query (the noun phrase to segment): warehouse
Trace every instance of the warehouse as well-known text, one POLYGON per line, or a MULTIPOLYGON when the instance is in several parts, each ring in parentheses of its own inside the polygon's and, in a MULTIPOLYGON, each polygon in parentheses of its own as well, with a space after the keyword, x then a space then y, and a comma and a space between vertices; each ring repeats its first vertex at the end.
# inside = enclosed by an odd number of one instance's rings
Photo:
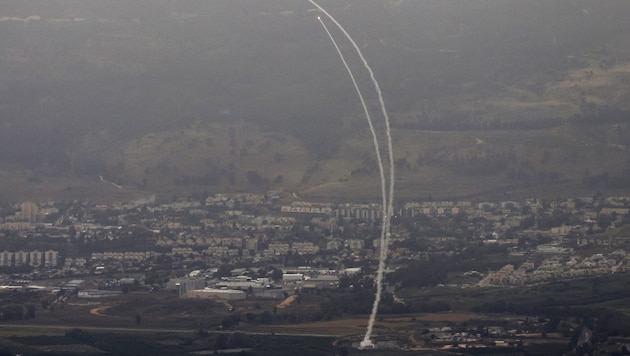
POLYGON ((245 299, 246 293, 240 290, 222 289, 205 288, 200 290, 194 290, 188 291, 187 296, 190 298, 198 298, 202 299, 211 298, 216 298, 226 300, 240 300, 245 299))

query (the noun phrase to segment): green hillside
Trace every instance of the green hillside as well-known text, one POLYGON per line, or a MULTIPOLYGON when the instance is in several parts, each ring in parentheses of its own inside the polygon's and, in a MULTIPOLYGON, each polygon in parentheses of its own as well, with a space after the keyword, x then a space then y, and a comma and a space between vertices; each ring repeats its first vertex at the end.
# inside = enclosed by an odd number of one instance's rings
MULTIPOLYGON (((138 1, 133 4, 64 0, 26 2, 9 0, 0 23, 0 171, 0 198, 8 200, 65 198, 128 199, 155 194, 166 197, 217 191, 280 191, 286 195, 329 200, 377 200, 381 191, 371 137, 354 89, 330 42, 307 1, 138 1), (124 188, 102 182, 99 176, 124 188)), ((539 3, 512 1, 438 2, 351 0, 322 4, 357 38, 381 85, 392 121, 399 198, 495 198, 535 196, 574 196, 597 192, 629 193, 628 172, 630 133, 630 33, 626 24, 630 6, 627 1, 563 0, 539 3)), ((377 100, 365 69, 341 34, 331 27, 372 109, 381 144, 386 143, 377 100)))

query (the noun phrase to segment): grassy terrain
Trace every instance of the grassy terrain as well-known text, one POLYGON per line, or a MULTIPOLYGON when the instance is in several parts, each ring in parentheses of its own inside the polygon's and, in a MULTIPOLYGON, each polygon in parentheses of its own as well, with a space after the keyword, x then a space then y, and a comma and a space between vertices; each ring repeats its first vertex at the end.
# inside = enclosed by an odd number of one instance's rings
MULTIPOLYGON (((311 321, 306 316, 319 309, 320 297, 315 294, 303 294, 301 303, 293 302, 284 309, 272 310, 280 301, 256 299, 233 302, 234 312, 229 312, 225 304, 208 300, 180 299, 170 292, 132 292, 117 297, 88 300, 71 298, 62 306, 58 305, 51 311, 37 307, 35 319, 5 323, 0 328, 0 346, 30 354, 50 353, 55 354, 168 354, 238 346, 246 348, 249 355, 288 354, 297 350, 303 354, 318 355, 339 352, 344 342, 360 339, 366 330, 368 315, 340 315, 340 319, 311 321), (220 332, 214 330, 238 314, 241 322, 232 322, 220 332), (265 312, 271 315, 271 322, 263 322, 260 315, 265 312), (296 316, 295 320, 285 319, 289 315, 296 316), (135 319, 136 314, 141 316, 140 323, 135 319)), ((568 332, 567 325, 577 325, 589 315, 598 316, 600 326, 605 320, 610 336, 626 333, 630 313, 626 307, 630 298, 627 292, 630 276, 620 275, 566 281, 515 288, 470 288, 464 289, 444 287, 419 289, 402 289, 396 294, 408 304, 440 301, 449 304, 451 312, 436 313, 379 314, 374 327, 374 338, 396 340, 401 344, 416 347, 422 346, 428 328, 476 328, 480 325, 511 325, 512 320, 528 318, 533 324, 550 317, 565 322, 562 333, 568 332)), ((536 350, 568 344, 568 336, 562 336, 559 330, 546 337, 536 332, 521 337, 529 354, 541 354, 536 350)), ((352 354, 358 350, 347 350, 352 354)))
MULTIPOLYGON (((149 2, 131 9, 119 3, 106 8, 97 3, 60 2, 59 7, 8 1, 0 34, 0 113, 3 119, 0 134, 0 199, 5 201, 65 199, 130 200, 155 193, 161 198, 220 191, 283 191, 284 196, 326 200, 378 200, 380 183, 371 137, 351 83, 309 7, 281 0, 251 4, 234 12, 234 2, 223 0, 209 3, 149 2), (125 189, 98 184, 99 175, 125 189), (36 21, 24 21, 29 14, 41 18, 36 21)), ((627 4, 620 2, 602 4, 587 0, 583 9, 566 0, 551 4, 483 1, 456 5, 396 1, 323 4, 355 33, 380 82, 390 114, 397 171, 398 195, 410 198, 504 198, 589 195, 599 190, 612 194, 627 193, 630 187, 619 183, 629 158, 630 129, 628 125, 630 61, 626 20, 627 4)), ((386 142, 377 102, 361 63, 348 53, 349 63, 366 95, 382 145, 386 142)))
MULTIPOLYGON (((630 65, 620 64, 609 70, 603 70, 591 61, 568 73, 566 79, 549 81, 544 92, 536 94, 532 91, 514 86, 499 92, 469 95, 462 102, 455 96, 447 96, 432 103, 426 114, 414 114, 394 111, 392 131, 400 195, 410 197, 448 197, 483 196, 490 190, 521 196, 544 195, 553 192, 562 195, 587 193, 594 189, 581 183, 585 174, 594 175, 606 172, 612 175, 620 175, 620 163, 629 159, 624 131, 606 126, 580 128, 567 119, 580 112, 581 101, 600 102, 626 110, 625 90, 620 84, 630 73, 630 65), (489 119, 469 117, 479 125, 461 131, 406 128, 405 120, 420 125, 433 115, 438 120, 448 120, 449 115, 471 115, 475 110, 483 112, 484 117, 500 119, 502 129, 484 129, 484 121, 489 119), (510 126, 519 119, 558 123, 541 129, 526 129, 510 126), (578 95, 572 83, 589 89, 578 95), (593 77, 584 78, 584 71, 593 71, 593 77), (471 167, 461 170, 462 163, 471 167)), ((178 176, 202 177, 219 175, 214 189, 256 189, 271 187, 300 192, 312 198, 339 197, 373 199, 378 197, 378 172, 371 138, 360 117, 338 119, 345 125, 355 127, 332 157, 317 158, 303 143, 288 136, 265 133, 263 128, 249 124, 207 125, 203 124, 175 133, 152 134, 125 146, 122 152, 113 151, 110 166, 125 167, 121 175, 132 182, 149 181, 149 186, 156 189, 162 185, 171 185, 178 176), (248 171, 256 171, 266 181, 260 185, 247 179, 248 171)), ((380 134, 380 143, 384 151, 386 139, 380 134)))

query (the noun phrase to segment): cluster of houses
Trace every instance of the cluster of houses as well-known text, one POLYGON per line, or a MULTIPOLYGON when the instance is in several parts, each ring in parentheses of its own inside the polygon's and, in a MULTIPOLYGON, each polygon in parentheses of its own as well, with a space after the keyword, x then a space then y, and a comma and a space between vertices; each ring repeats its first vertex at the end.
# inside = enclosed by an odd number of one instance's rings
POLYGON ((545 259, 537 265, 532 261, 525 261, 520 267, 516 268, 511 264, 506 265, 499 270, 490 273, 477 284, 480 286, 501 285, 510 286, 518 286, 522 285, 598 275, 621 273, 630 272, 630 254, 623 250, 617 250, 608 254, 595 254, 589 257, 581 258, 576 256, 560 255, 556 255, 545 259))
POLYGON ((489 326, 478 329, 468 329, 462 328, 458 330, 452 328, 448 326, 431 328, 423 330, 422 335, 424 343, 438 349, 446 350, 467 349, 485 349, 489 347, 510 348, 517 348, 523 346, 523 341, 535 335, 527 334, 523 329, 524 327, 536 329, 542 327, 541 322, 526 322, 530 325, 524 326, 526 321, 518 319, 512 319, 510 325, 516 327, 512 330, 502 326, 489 326), (515 328, 519 326, 521 329, 515 328))
MULTIPOLYGON (((204 200, 186 199, 158 204, 152 198, 125 204, 101 205, 78 202, 62 205, 53 202, 41 203, 25 202, 13 207, 0 209, 0 236, 19 236, 26 246, 40 238, 52 238, 82 246, 93 246, 93 251, 82 254, 77 252, 63 256, 56 251, 39 251, 27 248, 0 253, 0 267, 27 265, 61 268, 73 275, 93 273, 104 268, 113 271, 141 271, 152 267, 160 257, 169 257, 174 267, 201 263, 211 267, 227 264, 245 267, 256 264, 284 263, 289 256, 305 256, 308 262, 331 266, 350 261, 357 263, 376 257, 380 246, 377 230, 383 212, 380 204, 349 204, 298 202, 282 205, 274 194, 213 194, 204 200), (115 249, 101 248, 118 241, 115 249)), ((527 262, 517 269, 510 266, 486 276, 483 283, 517 285, 543 280, 584 275, 603 268, 599 260, 595 266, 581 268, 589 263, 573 263, 573 249, 590 245, 621 248, 630 241, 630 236, 612 235, 602 238, 593 233, 629 222, 630 197, 589 197, 545 202, 534 199, 522 201, 487 202, 453 201, 408 202, 395 209, 396 219, 411 221, 419 227, 416 231, 410 231, 407 224, 394 224, 388 260, 394 265, 401 259, 405 260, 422 258, 423 254, 413 248, 421 240, 431 253, 451 253, 469 243, 502 244, 510 246, 512 253, 527 256, 533 253, 549 257, 542 264, 529 268, 527 262), (522 244, 520 239, 532 241, 544 237, 546 242, 534 245, 522 244), (559 214, 564 218, 557 222, 550 218, 559 214), (610 226, 601 226, 603 220, 610 226)), ((625 264, 616 263, 614 267, 618 272, 625 271, 625 264)))
POLYGON ((33 267, 42 267, 53 268, 59 266, 59 254, 57 250, 37 251, 39 250, 25 251, 22 250, 14 252, 5 250, 5 251, 0 252, 0 267, 18 267, 26 265, 33 267))

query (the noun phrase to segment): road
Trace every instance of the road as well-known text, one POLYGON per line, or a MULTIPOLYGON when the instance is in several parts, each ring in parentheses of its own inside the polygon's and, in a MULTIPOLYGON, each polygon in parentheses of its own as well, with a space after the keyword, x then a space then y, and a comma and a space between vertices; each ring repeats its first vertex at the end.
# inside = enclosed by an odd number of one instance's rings
MULTIPOLYGON (((74 329, 80 329, 88 331, 113 332, 124 332, 131 333, 135 332, 142 333, 169 333, 192 334, 199 332, 199 329, 178 329, 156 328, 130 327, 107 327, 74 325, 70 326, 65 325, 37 324, 0 324, 0 334, 13 333, 18 330, 52 330, 62 332, 74 329)), ((260 332, 240 330, 228 330, 224 331, 206 330, 210 333, 216 333, 231 334, 237 332, 248 335, 258 335, 263 336, 268 335, 298 337, 311 337, 334 338, 342 337, 340 335, 303 333, 298 333, 260 332)))

